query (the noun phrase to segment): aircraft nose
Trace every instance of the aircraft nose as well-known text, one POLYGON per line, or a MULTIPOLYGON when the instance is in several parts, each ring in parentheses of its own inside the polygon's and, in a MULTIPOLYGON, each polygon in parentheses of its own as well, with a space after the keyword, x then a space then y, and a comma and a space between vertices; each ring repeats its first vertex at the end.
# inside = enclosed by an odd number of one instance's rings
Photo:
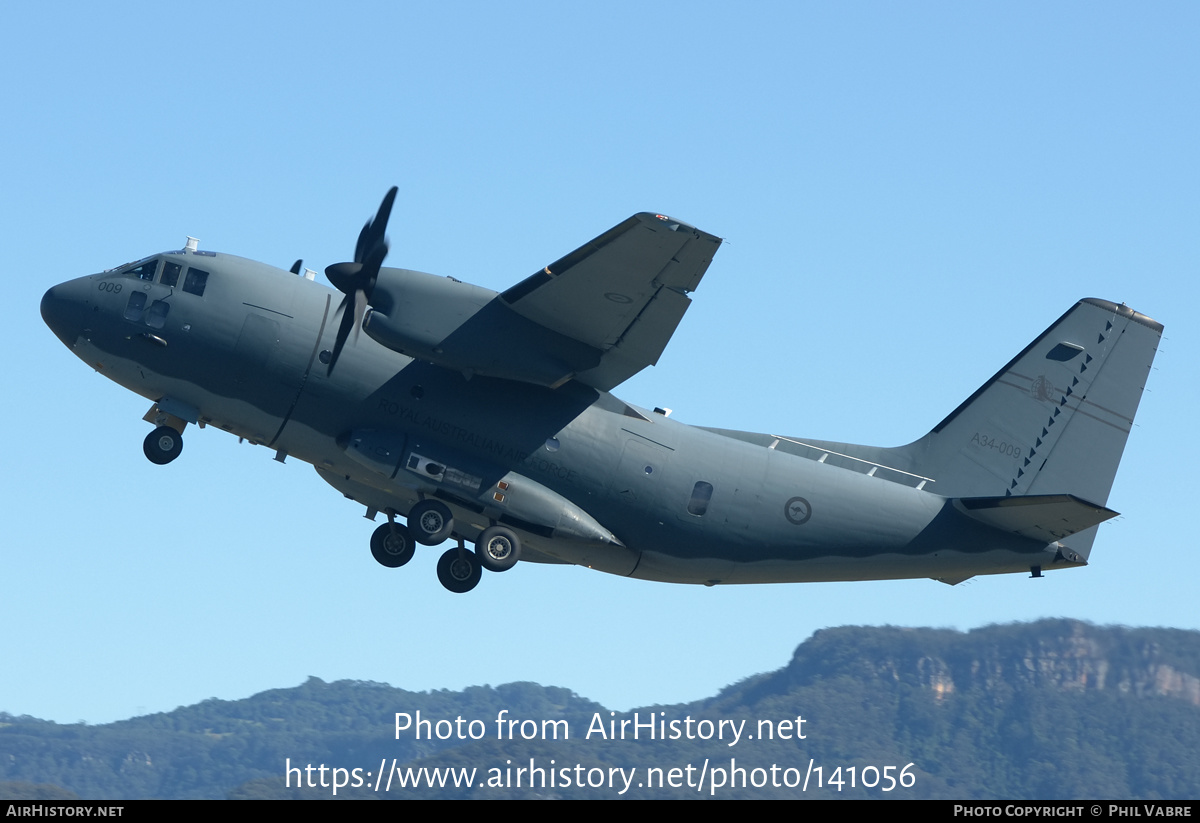
POLYGON ((63 343, 69 347, 73 346, 82 330, 86 302, 85 291, 81 289, 77 281, 71 281, 51 287, 42 297, 40 309, 44 322, 63 343))

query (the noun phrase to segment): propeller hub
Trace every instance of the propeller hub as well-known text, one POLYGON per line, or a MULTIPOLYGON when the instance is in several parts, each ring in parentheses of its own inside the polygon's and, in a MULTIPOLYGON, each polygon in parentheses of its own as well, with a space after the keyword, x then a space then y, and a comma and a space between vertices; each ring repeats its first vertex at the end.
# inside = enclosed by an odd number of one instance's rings
POLYGON ((350 294, 357 288, 363 288, 358 280, 363 268, 363 264, 359 262, 343 262, 330 265, 325 270, 326 278, 340 291, 345 294, 350 294))

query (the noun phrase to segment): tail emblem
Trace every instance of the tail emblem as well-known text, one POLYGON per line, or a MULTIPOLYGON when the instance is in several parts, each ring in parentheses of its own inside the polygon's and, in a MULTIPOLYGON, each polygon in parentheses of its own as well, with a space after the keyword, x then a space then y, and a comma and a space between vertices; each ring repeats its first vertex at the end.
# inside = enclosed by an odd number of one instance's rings
POLYGON ((1055 386, 1043 375, 1041 375, 1032 382, 1030 389, 1030 393, 1033 398, 1039 401, 1047 401, 1052 399, 1052 393, 1055 392, 1055 386))

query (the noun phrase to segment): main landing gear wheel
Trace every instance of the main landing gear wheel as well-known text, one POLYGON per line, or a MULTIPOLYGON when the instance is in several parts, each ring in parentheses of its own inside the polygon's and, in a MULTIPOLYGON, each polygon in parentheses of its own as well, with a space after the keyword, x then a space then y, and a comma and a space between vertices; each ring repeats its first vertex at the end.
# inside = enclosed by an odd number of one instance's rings
POLYGON ((415 552, 415 544, 410 531, 406 526, 396 523, 389 522, 382 525, 375 530, 370 539, 371 552, 375 560, 385 567, 396 568, 403 566, 411 560, 415 552))
POLYGON ((158 465, 165 465, 176 459, 181 454, 183 443, 181 434, 176 430, 168 426, 160 426, 153 431, 145 438, 143 446, 146 457, 152 462, 158 465))
POLYGON ((437 564, 437 573, 439 581, 448 590, 455 593, 465 593, 473 589, 481 579, 482 569, 477 555, 460 547, 450 549, 442 555, 437 564))
POLYGON ((483 567, 493 572, 502 572, 512 568, 519 561, 521 546, 519 537, 511 530, 502 526, 492 526, 483 530, 476 544, 476 552, 483 567))
POLYGON ((423 545, 438 545, 450 537, 454 526, 453 514, 446 505, 436 500, 422 500, 411 509, 408 516, 408 523, 414 538, 423 545))

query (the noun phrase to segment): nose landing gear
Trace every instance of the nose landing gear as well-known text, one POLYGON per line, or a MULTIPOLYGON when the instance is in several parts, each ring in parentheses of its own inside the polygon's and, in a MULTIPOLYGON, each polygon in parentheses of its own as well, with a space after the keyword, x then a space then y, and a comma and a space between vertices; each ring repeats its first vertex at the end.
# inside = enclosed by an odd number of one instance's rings
MULTIPOLYGON (((165 465, 173 461, 180 455, 183 445, 182 433, 187 425, 187 421, 162 409, 159 404, 167 401, 163 399, 153 405, 142 419, 154 425, 155 429, 145 438, 143 445, 144 454, 155 465, 165 465)), ((188 417, 194 421, 197 417, 188 417)))
POLYGON ((152 462, 158 465, 165 465, 176 459, 181 454, 183 443, 181 433, 172 427, 163 425, 155 429, 145 438, 143 447, 146 457, 152 462))

